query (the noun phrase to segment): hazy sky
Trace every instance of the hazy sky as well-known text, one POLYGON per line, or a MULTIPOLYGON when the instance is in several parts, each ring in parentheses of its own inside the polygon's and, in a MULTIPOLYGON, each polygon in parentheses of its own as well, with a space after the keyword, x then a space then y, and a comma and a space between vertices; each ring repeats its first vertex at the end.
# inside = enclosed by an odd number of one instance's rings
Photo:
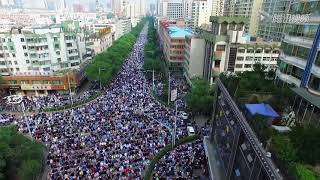
MULTIPOLYGON (((89 4, 95 4, 95 0, 65 0, 68 6, 72 6, 72 4, 76 3, 83 4, 85 6, 89 6, 89 4)), ((37 7, 41 7, 42 5, 43 0, 22 0, 23 4, 27 5, 29 8, 30 6, 37 7)), ((106 5, 108 1, 112 1, 110 0, 100 0, 100 1, 104 6, 106 5)), ((147 2, 152 3, 156 3, 157 0, 146 0, 147 2)), ((49 1, 55 1, 56 3, 60 0, 46 0, 49 1)))

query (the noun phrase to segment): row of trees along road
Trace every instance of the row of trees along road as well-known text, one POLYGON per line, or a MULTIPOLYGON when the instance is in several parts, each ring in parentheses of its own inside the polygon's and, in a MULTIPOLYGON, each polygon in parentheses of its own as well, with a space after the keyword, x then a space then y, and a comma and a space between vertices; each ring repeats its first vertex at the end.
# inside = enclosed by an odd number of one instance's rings
POLYGON ((1 127, 0 130, 0 180, 15 180, 13 179, 30 180, 37 179, 40 173, 43 166, 44 146, 36 142, 29 139, 21 134, 17 132, 16 126, 8 126, 6 127, 1 127))
POLYGON ((89 80, 101 80, 102 85, 106 85, 121 68, 123 63, 128 56, 131 51, 133 46, 137 39, 147 20, 148 19, 144 18, 140 22, 136 27, 132 28, 131 32, 124 35, 117 40, 113 42, 113 45, 103 52, 97 55, 96 56, 92 63, 87 66, 86 71, 86 75, 89 80))
POLYGON ((156 35, 157 36, 156 30, 154 27, 154 20, 151 16, 149 19, 148 36, 148 42, 146 43, 144 51, 145 51, 144 70, 153 70, 157 73, 159 73, 161 70, 161 62, 159 57, 160 53, 158 49, 157 51, 157 45, 156 47, 157 41, 156 35))

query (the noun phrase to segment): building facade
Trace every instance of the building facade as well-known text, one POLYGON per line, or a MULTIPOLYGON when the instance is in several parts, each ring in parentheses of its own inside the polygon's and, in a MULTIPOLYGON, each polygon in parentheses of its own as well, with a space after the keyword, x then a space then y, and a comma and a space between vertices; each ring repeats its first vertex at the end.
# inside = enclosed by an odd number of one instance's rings
POLYGON ((280 51, 280 43, 274 42, 265 42, 263 41, 244 34, 244 27, 247 20, 241 17, 211 17, 212 25, 212 31, 202 30, 199 35, 206 41, 204 64, 203 77, 212 82, 214 78, 218 76, 221 72, 228 71, 239 73, 246 71, 252 71, 254 63, 259 63, 266 66, 267 70, 276 69, 280 51))
POLYGON ((34 96, 43 96, 60 93, 60 94, 69 92, 69 88, 74 94, 76 87, 80 86, 80 80, 78 74, 73 72, 68 73, 64 74, 57 74, 46 72, 40 72, 29 71, 25 72, 19 72, 11 76, 4 76, 3 78, 5 81, 3 88, 11 94, 13 95, 34 96))
POLYGON ((1 40, 0 45, 0 73, 4 76, 13 74, 19 72, 29 71, 50 72, 72 68, 74 69, 78 68, 81 63, 87 59, 88 52, 86 47, 85 36, 85 32, 78 27, 76 22, 69 22, 59 26, 53 26, 49 27, 28 29, 29 28, 7 30, 0 33, 1 40))
POLYGON ((215 82, 217 86, 216 87, 213 105, 213 111, 211 129, 210 135, 204 138, 204 145, 205 151, 208 161, 210 175, 212 179, 241 180, 279 180, 284 179, 271 158, 267 156, 267 153, 262 144, 248 123, 244 113, 242 113, 221 81, 218 78, 215 82))
POLYGON ((249 22, 246 27, 246 32, 253 36, 257 35, 260 18, 260 13, 262 6, 262 4, 263 0, 253 0, 249 1, 245 0, 225 0, 224 9, 224 16, 238 17, 237 16, 248 18, 249 22))
POLYGON ((212 0, 195 0, 192 2, 191 11, 191 28, 194 29, 197 27, 199 27, 204 24, 209 24, 210 22, 210 18, 212 11, 213 3, 212 5, 212 0))
POLYGON ((185 17, 184 1, 182 0, 159 0, 158 4, 158 8, 159 16, 165 17, 170 20, 179 19, 181 19, 185 17))
POLYGON ((88 48, 92 50, 94 55, 98 54, 104 51, 111 46, 115 38, 114 34, 116 33, 112 32, 112 27, 104 24, 94 24, 94 27, 95 31, 89 35, 88 34, 87 43, 88 48))
POLYGON ((185 53, 184 73, 184 75, 188 82, 191 83, 191 79, 193 78, 202 77, 203 71, 203 61, 204 57, 205 43, 204 39, 201 38, 197 36, 186 36, 185 53))
MULTIPOLYGON (((284 23, 274 23, 270 20, 266 19, 264 20, 260 20, 257 35, 267 41, 272 41, 279 42, 281 41, 283 37, 283 33, 284 23)), ((277 14, 277 15, 284 14, 282 15, 287 14, 288 11, 292 0, 272 0, 268 1, 263 1, 262 6, 262 12, 266 13, 269 16, 277 14)))
POLYGON ((310 14, 310 19, 303 23, 293 23, 295 22, 285 23, 284 37, 281 44, 281 52, 280 59, 278 63, 277 79, 284 84, 290 84, 296 86, 292 90, 296 93, 296 97, 292 107, 295 112, 298 119, 304 123, 306 123, 319 126, 320 112, 320 44, 320 30, 319 26, 320 22, 320 1, 294 1, 289 8, 289 14, 296 15, 310 14))

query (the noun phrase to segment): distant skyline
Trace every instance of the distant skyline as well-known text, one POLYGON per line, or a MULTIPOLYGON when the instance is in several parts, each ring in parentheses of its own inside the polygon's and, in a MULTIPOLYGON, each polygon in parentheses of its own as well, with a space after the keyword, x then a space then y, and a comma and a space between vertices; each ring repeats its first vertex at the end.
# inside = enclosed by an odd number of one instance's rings
MULTIPOLYGON (((45 6, 46 6, 50 9, 53 9, 54 5, 56 5, 57 4, 59 0, 5 0, 0 0, 1 3, 0 4, 5 5, 12 5, 14 4, 19 7, 20 6, 22 5, 22 7, 27 8, 45 8, 45 6), (46 4, 45 1, 48 3, 46 4)), ((96 0, 65 0, 66 4, 66 6, 72 8, 73 6, 73 4, 79 4, 83 5, 86 9, 90 9, 90 7, 95 6, 95 4, 96 0)), ((107 3, 108 3, 112 0, 100 0, 100 1, 104 8, 107 8, 107 3)), ((156 4, 157 0, 146 0, 147 4, 147 9, 151 3, 156 4)))

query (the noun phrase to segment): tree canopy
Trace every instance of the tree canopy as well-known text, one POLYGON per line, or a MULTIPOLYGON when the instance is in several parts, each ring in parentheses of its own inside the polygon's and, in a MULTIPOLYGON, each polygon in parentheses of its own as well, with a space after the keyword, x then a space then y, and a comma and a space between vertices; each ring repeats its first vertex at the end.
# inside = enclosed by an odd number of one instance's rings
POLYGON ((274 78, 275 74, 274 70, 266 71, 266 66, 259 63, 253 65, 253 71, 246 71, 240 74, 221 73, 220 78, 223 82, 227 88, 230 94, 233 95, 236 100, 242 104, 247 103, 263 103, 261 102, 269 103, 275 110, 279 112, 283 112, 287 104, 292 100, 293 94, 291 90, 287 87, 279 88, 274 82, 274 78))
POLYGON ((23 179, 30 180, 37 179, 41 171, 43 157, 44 147, 40 144, 25 137, 21 134, 18 133, 16 127, 12 126, 7 126, 9 127, 4 127, 0 128, 0 179, 23 179))
POLYGON ((153 18, 149 18, 148 37, 148 42, 146 43, 144 51, 145 51, 144 69, 147 70, 155 70, 156 72, 160 72, 161 70, 161 62, 159 57, 159 53, 157 50, 156 44, 157 44, 156 34, 156 30, 154 27, 154 20, 153 18))
POLYGON ((108 83, 112 78, 120 69, 123 63, 129 54, 136 40, 144 25, 147 19, 143 19, 137 26, 133 28, 131 32, 124 35, 114 42, 112 46, 110 47, 105 51, 97 55, 96 56, 92 63, 87 66, 86 69, 86 75, 89 80, 96 80, 100 81, 101 78, 101 83, 104 85, 108 83))
POLYGON ((186 99, 187 105, 191 112, 196 113, 206 114, 210 114, 212 112, 213 106, 214 91, 213 87, 211 87, 207 81, 203 80, 195 80, 192 82, 192 86, 191 91, 187 93, 186 99))

